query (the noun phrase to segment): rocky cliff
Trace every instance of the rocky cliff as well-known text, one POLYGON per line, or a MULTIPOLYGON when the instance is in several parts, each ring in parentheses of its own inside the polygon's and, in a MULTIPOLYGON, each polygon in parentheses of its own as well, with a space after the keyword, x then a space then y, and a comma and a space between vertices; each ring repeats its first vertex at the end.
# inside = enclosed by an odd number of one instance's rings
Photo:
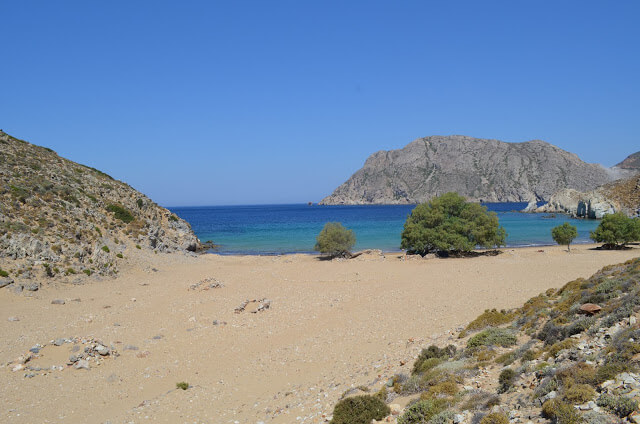
POLYGON ((616 165, 615 164, 615 168, 624 169, 628 169, 633 170, 640 171, 640 151, 630 155, 624 160, 616 165))
POLYGON ((630 216, 640 215, 640 173, 631 177, 619 180, 603 185, 593 190, 585 192, 569 189, 563 189, 553 195, 548 203, 535 210, 535 212, 558 213, 567 213, 579 218, 601 219, 604 215, 619 212, 623 212, 630 216))
POLYGON ((71 278, 93 274, 111 275, 117 272, 118 264, 131 250, 144 249, 166 252, 196 251, 200 243, 187 223, 126 184, 100 171, 60 157, 50 149, 31 144, 0 131, 0 263, 9 278, 23 279, 67 276, 71 278))
MULTIPOLYGON (((596 164, 585 163, 575 155, 543 141, 537 140, 520 143, 509 143, 496 140, 474 138, 463 136, 432 136, 415 140, 402 149, 376 152, 368 158, 363 167, 359 170, 329 196, 322 200, 320 204, 396 204, 419 203, 446 192, 455 191, 471 200, 491 202, 546 200, 559 189, 570 188, 582 191, 590 190, 619 176, 614 172, 596 164)), ((629 171, 621 169, 616 172, 629 176, 629 171)))

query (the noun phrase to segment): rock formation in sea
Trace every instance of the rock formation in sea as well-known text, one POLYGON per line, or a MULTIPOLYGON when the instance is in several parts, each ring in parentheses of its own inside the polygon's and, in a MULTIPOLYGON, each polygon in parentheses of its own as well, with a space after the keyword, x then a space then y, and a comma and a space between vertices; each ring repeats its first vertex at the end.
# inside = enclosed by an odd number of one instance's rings
POLYGON ((623 212, 630 216, 636 216, 640 214, 640 173, 630 177, 605 184, 593 190, 585 192, 569 189, 560 190, 551 197, 548 203, 535 210, 536 212, 557 213, 567 213, 575 217, 595 219, 601 219, 604 215, 617 212, 623 212))
POLYGON ((446 192, 455 191, 473 201, 497 202, 545 200, 561 189, 568 188, 583 191, 590 190, 621 177, 630 175, 631 171, 620 169, 614 172, 597 164, 584 163, 578 156, 540 140, 536 140, 520 143, 509 143, 496 140, 457 136, 434 136, 417 139, 400 150, 380 151, 370 156, 362 167, 330 195, 322 200, 320 204, 404 204, 419 203, 446 192))
POLYGON ((189 224, 126 184, 100 171, 60 157, 51 149, 34 145, 0 131, 0 261, 5 272, 18 279, 65 276, 72 278, 88 275, 114 275, 117 271, 119 262, 133 250, 152 250, 160 252, 193 252, 201 245, 189 224))

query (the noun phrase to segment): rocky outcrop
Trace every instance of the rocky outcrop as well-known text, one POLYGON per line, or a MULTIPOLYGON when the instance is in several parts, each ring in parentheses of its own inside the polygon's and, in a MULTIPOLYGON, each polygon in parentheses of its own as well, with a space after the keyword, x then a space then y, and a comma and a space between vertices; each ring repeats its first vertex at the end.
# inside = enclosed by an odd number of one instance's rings
POLYGON ((600 219, 605 215, 621 211, 632 217, 640 214, 640 175, 636 175, 629 178, 603 185, 592 191, 585 192, 569 189, 560 190, 551 197, 548 203, 535 210, 536 212, 555 213, 566 213, 576 217, 594 219, 600 219))
MULTIPOLYGON (((415 140, 402 149, 376 152, 368 158, 363 167, 359 170, 329 196, 322 200, 320 204, 407 204, 423 202, 433 197, 453 190, 473 201, 495 202, 545 200, 564 187, 586 192, 617 178, 617 174, 599 165, 585 163, 575 155, 543 141, 537 140, 520 143, 508 143, 496 140, 480 139, 463 136, 432 136, 415 140)), ((628 176, 630 171, 621 169, 616 172, 628 176)))
POLYGON ((0 131, 0 257, 4 271, 22 279, 26 278, 67 276, 73 278, 92 274, 112 275, 117 272, 119 261, 127 254, 125 250, 152 250, 162 252, 193 252, 201 245, 187 222, 174 215, 128 185, 98 170, 61 158, 52 150, 25 142, 0 131))

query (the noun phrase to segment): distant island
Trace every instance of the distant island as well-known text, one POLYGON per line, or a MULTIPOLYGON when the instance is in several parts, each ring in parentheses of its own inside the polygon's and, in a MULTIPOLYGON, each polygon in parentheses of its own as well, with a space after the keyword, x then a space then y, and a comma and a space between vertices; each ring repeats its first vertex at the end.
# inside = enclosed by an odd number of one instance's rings
POLYGON ((634 166, 640 158, 639 154, 612 168, 606 168, 598 164, 585 163, 576 155, 540 140, 516 143, 454 135, 450 136, 433 136, 417 139, 400 150, 380 151, 369 156, 362 168, 319 203, 326 205, 351 204, 406 204, 419 203, 446 192, 454 191, 473 201, 496 202, 525 202, 547 200, 555 193, 563 189, 587 191, 620 178, 632 176, 637 170, 634 166))

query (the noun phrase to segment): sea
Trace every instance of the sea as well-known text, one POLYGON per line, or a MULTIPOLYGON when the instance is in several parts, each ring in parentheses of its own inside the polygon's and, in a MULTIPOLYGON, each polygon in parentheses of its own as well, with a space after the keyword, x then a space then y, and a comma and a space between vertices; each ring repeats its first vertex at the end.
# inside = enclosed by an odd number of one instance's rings
MULTIPOLYGON (((281 204, 277 205, 175 207, 168 208, 174 213, 189 222, 200 241, 213 241, 219 247, 209 252, 224 255, 272 255, 302 253, 314 253, 315 238, 327 222, 337 222, 354 231, 356 238, 355 251, 367 249, 379 249, 386 252, 400 252, 401 234, 405 220, 415 205, 335 205, 281 204)), ((485 203, 488 209, 497 213, 500 223, 507 232, 506 247, 542 246, 555 244, 551 237, 551 228, 568 221, 578 228, 578 236, 573 243, 589 243, 589 233, 597 227, 598 221, 575 219, 563 214, 521 213, 527 203, 485 203)))

